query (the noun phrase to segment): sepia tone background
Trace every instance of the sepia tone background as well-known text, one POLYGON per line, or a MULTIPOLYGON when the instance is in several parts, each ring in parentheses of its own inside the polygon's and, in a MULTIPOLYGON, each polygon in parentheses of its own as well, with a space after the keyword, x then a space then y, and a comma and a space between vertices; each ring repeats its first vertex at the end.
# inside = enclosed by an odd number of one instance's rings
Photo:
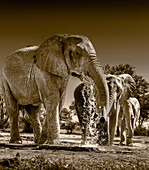
MULTIPOLYGON (((0 69, 4 62, 4 58, 10 53, 18 49, 28 45, 37 45, 39 44, 52 35, 61 33, 85 35, 92 41, 102 65, 111 64, 109 65, 125 64, 129 64, 136 67, 136 73, 144 77, 148 82, 149 80, 149 41, 149 4, 146 0, 126 1, 124 3, 116 1, 96 1, 82 0, 68 1, 64 0, 51 2, 49 1, 28 1, 13 1, 11 2, 7 1, 1 2, 0 7, 0 69)), ((76 78, 72 78, 68 85, 66 101, 64 106, 68 107, 73 99, 73 91, 74 89, 80 81, 76 78)))

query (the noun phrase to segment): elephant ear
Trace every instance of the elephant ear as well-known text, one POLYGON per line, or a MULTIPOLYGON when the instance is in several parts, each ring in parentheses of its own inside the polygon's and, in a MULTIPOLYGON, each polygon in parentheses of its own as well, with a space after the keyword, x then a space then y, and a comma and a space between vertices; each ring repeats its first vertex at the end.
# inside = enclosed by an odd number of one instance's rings
POLYGON ((130 84, 130 90, 132 94, 133 92, 136 88, 136 84, 133 78, 130 76, 128 81, 130 84))
POLYGON ((135 91, 136 85, 136 84, 134 80, 131 75, 127 74, 123 74, 119 76, 121 78, 123 86, 125 87, 123 88, 127 90, 128 88, 129 95, 132 96, 133 94, 134 89, 135 91))
POLYGON ((136 85, 136 84, 133 78, 131 78, 133 77, 128 74, 124 74, 124 80, 123 78, 124 83, 128 88, 131 94, 132 92, 133 94, 134 89, 135 91, 136 85))
POLYGON ((61 41, 62 37, 58 36, 53 36, 46 40, 42 43, 37 51, 35 58, 34 56, 34 61, 35 61, 38 68, 42 70, 46 71, 50 73, 58 76, 63 77, 67 75, 68 75, 68 70, 63 53, 63 43, 61 41))
POLYGON ((77 46, 81 41, 82 43, 82 38, 81 38, 78 36, 70 35, 72 36, 67 36, 63 39, 64 49, 64 54, 67 65, 67 66, 70 70, 74 68, 77 60, 78 61, 79 61, 79 57, 81 56, 75 54, 74 52, 76 51, 77 46))
POLYGON ((119 100, 122 94, 123 88, 121 79, 117 77, 115 81, 115 82, 117 86, 117 92, 116 90, 117 94, 117 102, 119 100))

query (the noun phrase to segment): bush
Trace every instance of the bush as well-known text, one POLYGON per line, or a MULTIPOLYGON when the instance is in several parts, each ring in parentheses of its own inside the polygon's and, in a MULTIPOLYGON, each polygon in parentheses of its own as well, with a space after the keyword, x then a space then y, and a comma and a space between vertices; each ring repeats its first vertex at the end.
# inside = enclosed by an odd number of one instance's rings
POLYGON ((66 121, 61 121, 61 125, 60 128, 63 129, 67 130, 67 133, 70 134, 74 133, 74 132, 76 128, 76 125, 77 127, 79 123, 78 122, 66 121))
POLYGON ((134 130, 134 135, 137 136, 149 136, 149 129, 147 129, 144 127, 141 126, 139 127, 138 128, 134 130))
POLYGON ((19 154, 18 152, 15 158, 6 159, 2 159, 4 160, 0 161, 0 169, 18 169, 22 170, 27 169, 38 169, 38 170, 42 169, 49 170, 49 169, 54 170, 76 170, 73 165, 73 163, 67 163, 65 159, 66 158, 59 159, 55 161, 51 160, 49 160, 43 155, 36 156, 29 159, 21 159, 19 154))

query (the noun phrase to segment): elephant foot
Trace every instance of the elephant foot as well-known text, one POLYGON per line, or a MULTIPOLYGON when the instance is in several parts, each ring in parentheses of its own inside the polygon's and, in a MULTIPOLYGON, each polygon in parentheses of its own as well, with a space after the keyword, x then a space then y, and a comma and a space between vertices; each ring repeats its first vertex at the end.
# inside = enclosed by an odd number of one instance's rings
POLYGON ((43 131, 39 140, 39 144, 42 144, 46 142, 47 138, 47 132, 45 131, 43 131))
POLYGON ((129 146, 133 146, 132 142, 132 138, 127 137, 126 141, 126 145, 129 146))
POLYGON ((51 141, 52 140, 48 139, 43 143, 46 144, 59 145, 60 144, 60 140, 59 139, 55 139, 51 141))
POLYGON ((47 138, 42 138, 44 137, 40 138, 39 143, 40 144, 44 144, 46 142, 47 138))
MULTIPOLYGON (((38 138, 34 138, 34 143, 36 144, 40 144, 40 139, 38 138)), ((46 139, 45 138, 45 140, 46 140, 46 139)), ((43 141, 43 143, 44 143, 44 142, 43 141)))
POLYGON ((126 146, 128 146, 132 147, 133 145, 131 142, 130 144, 126 144, 126 146))
POLYGON ((133 143, 132 142, 128 143, 130 142, 126 142, 126 146, 133 146, 133 143))
POLYGON ((20 139, 10 139, 9 143, 20 144, 22 144, 22 140, 20 139))
MULTIPOLYGON (((114 139, 112 139, 114 138, 110 139, 110 136, 108 141, 107 141, 109 146, 113 145, 113 143, 114 139)), ((101 140, 101 139, 100 138, 100 140, 101 140)))
POLYGON ((120 141, 119 146, 124 146, 125 145, 122 141, 121 143, 120 141))
MULTIPOLYGON (((34 133, 34 143, 36 144, 40 144, 41 137, 41 133, 40 132, 37 134, 34 133)), ((45 142, 44 140, 43 143, 45 142)), ((45 138, 45 140, 46 140, 46 139, 45 138)))

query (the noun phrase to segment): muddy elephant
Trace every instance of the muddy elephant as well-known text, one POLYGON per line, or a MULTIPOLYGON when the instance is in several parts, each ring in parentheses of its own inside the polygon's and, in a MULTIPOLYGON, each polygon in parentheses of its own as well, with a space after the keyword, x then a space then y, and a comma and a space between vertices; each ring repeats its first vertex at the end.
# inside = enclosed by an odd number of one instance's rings
POLYGON ((87 76, 91 78, 94 82, 98 90, 97 91, 100 98, 100 103, 104 111, 105 116, 106 116, 109 104, 109 95, 108 88, 105 76, 101 67, 94 48, 90 41, 87 37, 83 36, 75 35, 68 35, 65 34, 61 35, 55 35, 49 38, 38 46, 28 47, 18 50, 11 54, 6 58, 5 63, 2 70, 2 74, 3 88, 5 99, 7 111, 9 114, 11 122, 11 134, 10 143, 20 143, 21 141, 18 125, 18 114, 19 106, 23 105, 31 120, 33 126, 34 134, 34 142, 39 143, 55 144, 60 142, 60 138, 59 113, 63 105, 64 101, 67 84, 69 79, 70 75, 76 75, 82 79, 87 76), (41 103, 43 103, 46 110, 46 119, 42 128, 39 119, 39 114, 38 110, 41 103))
MULTIPOLYGON (((111 144, 111 139, 113 128, 114 126, 111 127, 112 124, 113 126, 114 117, 110 117, 110 121, 112 122, 109 122, 110 128, 108 128, 108 120, 103 117, 102 112, 97 108, 98 106, 96 108, 92 107, 90 100, 92 100, 95 98, 92 97, 96 96, 96 89, 94 88, 90 88, 92 87, 92 83, 91 85, 87 85, 83 83, 82 83, 78 86, 77 86, 74 92, 75 106, 76 110, 79 120, 80 125, 82 129, 82 135, 83 143, 86 143, 87 139, 87 132, 91 133, 90 132, 89 130, 94 126, 94 137, 96 134, 97 143, 101 145, 106 144, 108 143, 108 139, 109 140, 109 144, 111 144), (88 108, 89 106, 92 110, 89 112, 88 113, 88 108), (95 95, 93 96, 92 94, 94 93, 95 95)), ((120 78, 117 77, 112 75, 108 75, 110 76, 106 76, 107 82, 109 89, 109 115, 113 115, 114 108, 116 111, 118 97, 120 96, 122 90, 122 86, 120 78)), ((96 103, 96 101, 95 100, 92 102, 96 103)))
POLYGON ((94 88, 92 84, 90 84, 82 83, 78 85, 74 91, 75 107, 76 111, 79 121, 82 132, 82 144, 86 144, 87 142, 87 136, 94 136, 94 130, 96 129, 95 126, 95 122, 98 116, 97 113, 96 104, 94 94, 94 88))
POLYGON ((138 100, 134 97, 130 97, 127 101, 128 105, 128 110, 130 122, 128 123, 130 123, 131 133, 131 138, 130 138, 131 140, 130 143, 128 140, 126 135, 125 137, 124 132, 125 132, 127 136, 128 127, 127 129, 126 123, 126 119, 125 117, 123 104, 121 105, 120 105, 118 117, 118 127, 120 130, 120 145, 121 145, 125 144, 122 142, 125 142, 125 138, 127 139, 126 142, 127 145, 132 145, 132 139, 131 139, 132 137, 133 137, 135 128, 137 128, 139 124, 140 110, 140 104, 138 100))
MULTIPOLYGON (((109 143, 110 145, 113 144, 113 140, 114 140, 116 125, 118 121, 121 126, 121 132, 123 132, 126 128, 127 130, 126 141, 126 145, 131 145, 132 143, 133 134, 132 121, 132 111, 130 105, 130 98, 132 94, 135 87, 135 82, 133 78, 128 74, 122 74, 120 75, 107 75, 106 77, 109 89, 109 94, 110 98, 113 98, 113 103, 110 111, 108 117, 109 115, 109 143)), ((122 140, 123 142, 123 135, 121 135, 121 137, 120 144, 122 140)))
POLYGON ((103 117, 102 113, 98 113, 99 109, 97 109, 95 94, 95 89, 93 84, 80 83, 76 88, 74 92, 75 106, 76 111, 79 121, 82 132, 82 144, 86 144, 89 142, 95 143, 100 145, 104 145, 108 143, 108 127, 104 117, 103 117), (87 138, 89 135, 91 138, 92 139, 88 141, 87 138))

